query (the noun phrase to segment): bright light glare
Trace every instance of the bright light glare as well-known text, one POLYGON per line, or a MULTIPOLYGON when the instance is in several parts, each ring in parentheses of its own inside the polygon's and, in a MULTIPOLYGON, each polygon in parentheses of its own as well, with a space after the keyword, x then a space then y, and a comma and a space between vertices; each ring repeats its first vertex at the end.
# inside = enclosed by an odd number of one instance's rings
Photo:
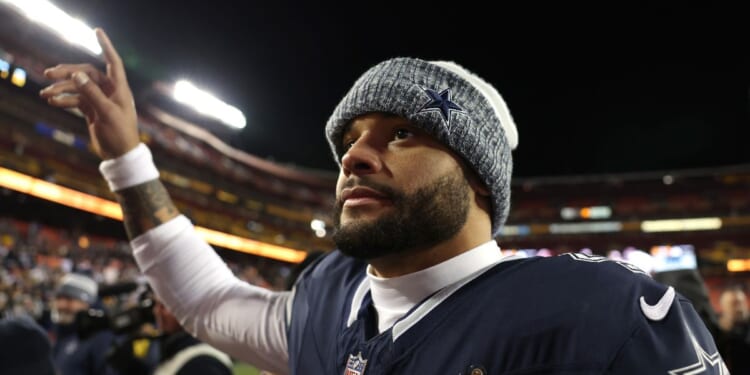
POLYGON ((741 272, 750 271, 750 259, 729 259, 727 262, 727 270, 731 272, 741 272))
POLYGON ((242 112, 238 109, 222 101, 211 94, 198 88, 188 81, 180 80, 175 84, 174 89, 173 96, 175 100, 191 107, 200 113, 216 118, 225 124, 234 128, 240 129, 244 128, 246 124, 246 120, 242 112))
POLYGON ((46 0, 0 0, 1 3, 6 3, 15 7, 23 13, 27 18, 48 28, 57 33, 70 43, 79 45, 98 55, 102 52, 93 29, 80 20, 72 17, 58 7, 46 0))
POLYGON ((313 219, 310 224, 311 229, 313 230, 318 238, 324 238, 327 233, 325 227, 325 222, 319 219, 313 219))
POLYGON ((311 229, 316 230, 325 228, 325 222, 319 219, 313 219, 310 224, 311 229))
POLYGON ((0 59, 0 78, 5 79, 9 76, 10 69, 10 65, 7 61, 0 59))
POLYGON ((641 222, 641 230, 644 232, 657 232, 680 231, 714 230, 722 228, 722 222, 720 218, 716 217, 708 217, 706 218, 676 219, 658 220, 649 220, 641 222))
POLYGON ((26 83, 27 77, 26 71, 20 68, 16 68, 13 73, 12 77, 11 78, 11 83, 19 87, 24 87, 26 83))

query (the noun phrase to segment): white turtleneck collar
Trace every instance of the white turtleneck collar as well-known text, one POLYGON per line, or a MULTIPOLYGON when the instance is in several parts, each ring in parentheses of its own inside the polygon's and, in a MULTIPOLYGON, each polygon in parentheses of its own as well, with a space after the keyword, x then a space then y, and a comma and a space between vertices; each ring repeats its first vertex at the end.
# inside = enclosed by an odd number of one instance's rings
POLYGON ((374 275, 369 265, 367 269, 367 276, 374 306, 378 314, 378 324, 379 332, 383 332, 389 328, 415 305, 434 293, 496 263, 500 262, 504 258, 496 241, 492 240, 477 247, 429 268, 405 275, 391 278, 383 278, 374 275))

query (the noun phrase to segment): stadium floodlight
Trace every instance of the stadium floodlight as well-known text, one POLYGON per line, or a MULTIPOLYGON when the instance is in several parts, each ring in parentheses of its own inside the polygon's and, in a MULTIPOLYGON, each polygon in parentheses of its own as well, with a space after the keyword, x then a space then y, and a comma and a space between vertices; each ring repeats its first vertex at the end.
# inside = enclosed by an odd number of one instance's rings
POLYGON ((71 16, 47 0, 0 0, 0 3, 5 3, 15 7, 25 16, 30 20, 46 27, 58 34, 69 42, 83 47, 96 55, 100 55, 102 51, 95 34, 94 30, 82 21, 71 16))
POLYGON ((175 100, 192 108, 200 113, 217 119, 223 123, 233 128, 240 129, 244 128, 246 124, 246 119, 243 113, 238 109, 224 102, 217 98, 212 94, 198 88, 190 82, 185 80, 180 80, 174 85, 173 96, 175 100))

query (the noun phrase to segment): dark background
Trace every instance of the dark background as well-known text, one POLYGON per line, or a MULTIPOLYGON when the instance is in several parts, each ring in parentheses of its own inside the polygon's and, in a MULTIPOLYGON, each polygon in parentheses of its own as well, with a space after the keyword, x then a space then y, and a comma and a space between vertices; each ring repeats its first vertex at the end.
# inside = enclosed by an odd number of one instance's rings
POLYGON ((130 73, 169 82, 185 77, 241 109, 249 121, 246 128, 231 138, 229 143, 262 157, 307 168, 336 170, 323 136, 323 125, 337 103, 360 74, 379 61, 396 56, 453 60, 494 84, 505 98, 519 128, 519 146, 515 153, 515 175, 524 177, 654 171, 712 167, 750 162, 748 107, 750 35, 741 9, 688 7, 682 3, 612 8, 557 6, 527 2, 525 8, 510 8, 498 2, 319 2, 167 1, 57 0, 59 6, 93 26, 105 28, 126 61, 130 73))

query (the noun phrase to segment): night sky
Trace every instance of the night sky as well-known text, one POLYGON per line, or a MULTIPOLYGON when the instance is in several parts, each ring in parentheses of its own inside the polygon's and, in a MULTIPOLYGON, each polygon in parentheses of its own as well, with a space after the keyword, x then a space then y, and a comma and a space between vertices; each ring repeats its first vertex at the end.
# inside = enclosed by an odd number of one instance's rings
POLYGON ((337 103, 360 74, 371 66, 389 57, 401 56, 453 60, 494 84, 504 97, 518 125, 520 144, 514 155, 516 177, 572 175, 682 169, 750 163, 750 131, 748 91, 750 87, 750 37, 742 11, 692 8, 670 5, 625 9, 575 8, 535 4, 525 9, 504 8, 499 3, 443 2, 350 2, 346 4, 276 1, 247 3, 227 0, 170 2, 97 0, 57 0, 59 6, 94 26, 105 28, 125 59, 130 74, 169 82, 186 77, 244 111, 249 124, 229 142, 253 154, 289 164, 332 171, 336 169, 323 136, 323 125, 337 103))

